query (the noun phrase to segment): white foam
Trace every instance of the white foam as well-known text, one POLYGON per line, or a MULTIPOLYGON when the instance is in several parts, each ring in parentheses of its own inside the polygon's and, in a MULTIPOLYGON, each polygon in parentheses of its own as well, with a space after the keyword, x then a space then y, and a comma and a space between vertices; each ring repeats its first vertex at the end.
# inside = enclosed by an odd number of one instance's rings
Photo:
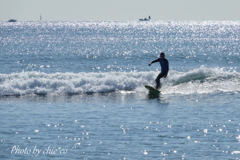
MULTIPOLYGON (((159 72, 150 71, 148 72, 125 72, 87 73, 82 72, 80 73, 57 73, 49 74, 41 72, 26 72, 7 74, 0 74, 0 96, 9 95, 39 94, 70 94, 93 93, 102 93, 117 91, 129 91, 142 92, 146 91, 143 86, 147 84, 150 85, 155 85, 155 79, 159 72)), ((240 92, 240 73, 233 71, 229 72, 219 68, 209 68, 201 67, 201 68, 186 72, 180 72, 171 70, 167 78, 161 80, 162 84, 162 94, 195 94, 219 92, 240 92)))
POLYGON ((194 93, 200 94, 204 93, 225 92, 239 92, 240 90, 240 73, 239 73, 235 71, 226 71, 225 72, 223 68, 207 68, 203 66, 199 68, 188 72, 179 72, 175 71, 171 72, 170 73, 168 80, 168 84, 163 87, 165 94, 170 94, 174 93, 183 94, 196 94, 194 93))
POLYGON ((134 90, 138 87, 143 86, 150 83, 155 75, 153 71, 148 73, 144 72, 129 72, 131 73, 123 72, 119 72, 97 73, 77 73, 79 74, 71 73, 60 73, 48 74, 40 72, 22 72, 20 73, 4 74, 0 74, 0 95, 12 95, 35 94, 76 94, 83 93, 106 92, 110 92, 120 90, 134 90))

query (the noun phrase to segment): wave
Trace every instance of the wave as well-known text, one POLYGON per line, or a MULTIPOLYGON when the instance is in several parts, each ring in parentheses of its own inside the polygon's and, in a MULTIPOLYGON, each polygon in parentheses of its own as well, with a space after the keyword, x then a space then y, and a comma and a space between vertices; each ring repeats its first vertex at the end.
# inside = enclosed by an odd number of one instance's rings
MULTIPOLYGON (((5 96, 33 94, 41 95, 56 94, 71 94, 94 93, 105 93, 117 91, 125 91, 146 92, 146 90, 143 86, 147 84, 155 85, 154 79, 155 79, 158 73, 153 71, 145 72, 124 72, 88 73, 83 72, 79 73, 55 73, 49 74, 41 72, 36 72, 26 72, 6 74, 0 74, 0 96, 5 96)), ((161 80, 162 86, 162 94, 192 94, 211 93, 220 91, 221 92, 236 92, 240 91, 240 73, 235 71, 225 71, 220 68, 210 68, 200 67, 200 68, 186 72, 179 72, 172 69, 169 73, 168 78, 161 80)))
POLYGON ((129 72, 131 73, 123 72, 118 72, 96 73, 56 73, 50 74, 39 72, 23 72, 19 73, 5 74, 0 74, 0 96, 9 95, 39 94, 43 95, 50 94, 69 94, 92 93, 96 92, 101 93, 111 92, 119 90, 134 90, 138 87, 149 83, 154 76, 153 72, 146 73, 142 72, 129 72))
POLYGON ((207 68, 203 66, 202 67, 186 72, 181 72, 173 71, 169 77, 168 85, 166 87, 170 88, 166 90, 165 93, 170 94, 174 93, 185 94, 200 94, 204 93, 225 92, 239 92, 240 90, 240 73, 235 71, 227 71, 223 69, 225 68, 207 68))

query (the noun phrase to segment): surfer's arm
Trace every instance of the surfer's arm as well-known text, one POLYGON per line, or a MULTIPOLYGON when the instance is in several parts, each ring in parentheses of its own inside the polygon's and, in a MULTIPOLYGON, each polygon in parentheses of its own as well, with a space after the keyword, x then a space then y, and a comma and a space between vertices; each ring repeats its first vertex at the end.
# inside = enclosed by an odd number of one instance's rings
POLYGON ((148 65, 151 66, 152 63, 159 62, 159 58, 149 63, 148 65))

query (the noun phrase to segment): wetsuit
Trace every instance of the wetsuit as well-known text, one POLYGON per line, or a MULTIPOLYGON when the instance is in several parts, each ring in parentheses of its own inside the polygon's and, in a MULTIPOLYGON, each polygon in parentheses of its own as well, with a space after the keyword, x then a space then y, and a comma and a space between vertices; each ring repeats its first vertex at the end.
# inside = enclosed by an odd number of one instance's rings
POLYGON ((168 73, 169 69, 169 65, 168 60, 164 58, 162 59, 163 58, 159 58, 151 62, 152 63, 159 62, 161 67, 161 71, 157 77, 155 81, 157 85, 156 84, 156 89, 159 89, 160 87, 160 79, 165 76, 166 77, 168 73))

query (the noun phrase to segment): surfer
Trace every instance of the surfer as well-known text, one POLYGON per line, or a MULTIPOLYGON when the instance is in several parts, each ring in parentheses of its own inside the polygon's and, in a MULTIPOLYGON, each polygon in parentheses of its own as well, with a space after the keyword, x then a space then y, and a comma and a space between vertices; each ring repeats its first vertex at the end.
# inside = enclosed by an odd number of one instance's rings
POLYGON ((161 87, 160 84, 160 80, 162 77, 166 78, 169 70, 169 65, 168 61, 165 57, 165 53, 161 52, 163 53, 160 53, 160 58, 159 58, 155 60, 150 63, 149 64, 150 67, 152 63, 159 62, 161 67, 161 71, 157 77, 155 81, 156 83, 156 87, 154 88, 159 89, 161 87))

